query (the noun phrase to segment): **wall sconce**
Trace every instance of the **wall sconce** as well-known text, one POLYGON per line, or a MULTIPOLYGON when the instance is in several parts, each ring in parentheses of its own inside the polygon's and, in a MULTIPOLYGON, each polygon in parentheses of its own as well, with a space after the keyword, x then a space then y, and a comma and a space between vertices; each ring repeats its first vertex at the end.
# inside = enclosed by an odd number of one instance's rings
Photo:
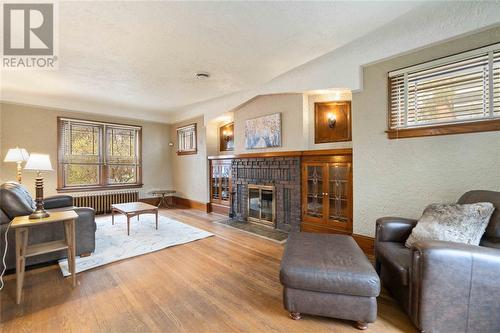
POLYGON ((331 113, 328 113, 327 116, 328 121, 328 125, 330 128, 334 128, 334 127, 336 123, 336 118, 335 114, 331 113))
POLYGON ((223 133, 223 139, 226 143, 230 141, 231 141, 232 137, 232 133, 228 131, 224 130, 223 133))

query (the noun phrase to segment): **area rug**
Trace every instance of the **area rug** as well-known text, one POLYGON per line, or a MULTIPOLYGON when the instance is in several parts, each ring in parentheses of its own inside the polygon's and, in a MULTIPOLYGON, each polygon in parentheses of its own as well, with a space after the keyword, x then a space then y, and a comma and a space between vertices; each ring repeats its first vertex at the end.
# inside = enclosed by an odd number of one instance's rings
MULTIPOLYGON (((96 218, 97 229, 96 234, 96 246, 95 251, 90 257, 76 257, 76 272, 81 272, 113 262, 160 250, 169 247, 187 243, 212 236, 213 234, 185 224, 164 216, 159 216, 159 227, 157 231, 155 228, 155 216, 150 214, 140 215, 140 221, 137 221, 137 217, 132 218, 130 222, 130 236, 127 236, 127 230, 126 217, 122 215, 115 215, 115 224, 112 226, 111 216, 105 216, 96 218)), ((60 268, 64 276, 69 276, 68 263, 67 258, 59 261, 60 268)))

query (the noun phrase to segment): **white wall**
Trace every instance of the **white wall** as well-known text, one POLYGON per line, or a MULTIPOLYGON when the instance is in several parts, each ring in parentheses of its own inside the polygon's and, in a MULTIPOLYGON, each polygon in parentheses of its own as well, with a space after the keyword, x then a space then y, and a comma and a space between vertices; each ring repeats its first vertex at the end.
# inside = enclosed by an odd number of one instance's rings
MULTIPOLYGON (((57 168, 57 117, 61 116, 92 120, 122 123, 142 126, 143 148, 143 187, 139 189, 141 197, 149 197, 148 191, 157 188, 169 188, 172 184, 170 174, 170 157, 168 143, 170 126, 162 123, 147 122, 135 120, 67 111, 2 103, 0 117, 1 156, 0 169, 0 183, 10 180, 15 180, 16 172, 16 163, 4 163, 3 158, 8 149, 18 146, 26 149, 30 152, 46 153, 50 155, 53 168, 57 168)), ((57 194, 56 190, 57 184, 57 171, 44 173, 44 194, 48 196, 57 194)), ((34 172, 23 171, 23 183, 30 191, 34 192, 34 172)))

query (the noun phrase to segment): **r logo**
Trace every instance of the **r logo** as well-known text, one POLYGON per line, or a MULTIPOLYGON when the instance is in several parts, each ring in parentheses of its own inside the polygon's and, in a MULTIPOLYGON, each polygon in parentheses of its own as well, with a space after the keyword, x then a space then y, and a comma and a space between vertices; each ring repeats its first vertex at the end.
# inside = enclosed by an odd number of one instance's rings
POLYGON ((17 4, 11 3, 3 4, 3 12, 4 32, 3 41, 4 55, 12 56, 31 55, 53 55, 54 51, 54 29, 53 4, 47 4, 35 3, 31 4, 25 3, 17 4))

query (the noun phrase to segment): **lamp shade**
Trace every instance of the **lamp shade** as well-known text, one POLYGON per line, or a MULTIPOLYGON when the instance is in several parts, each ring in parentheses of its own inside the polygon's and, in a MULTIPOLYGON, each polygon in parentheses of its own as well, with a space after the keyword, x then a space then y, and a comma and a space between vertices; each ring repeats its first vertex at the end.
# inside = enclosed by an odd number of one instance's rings
POLYGON ((38 154, 34 153, 29 156, 29 158, 24 168, 25 170, 46 171, 53 171, 52 166, 50 160, 50 158, 48 154, 38 154))
POLYGON ((17 148, 19 147, 15 148, 9 149, 4 159, 4 162, 23 162, 28 160, 29 156, 28 152, 23 148, 17 148))

